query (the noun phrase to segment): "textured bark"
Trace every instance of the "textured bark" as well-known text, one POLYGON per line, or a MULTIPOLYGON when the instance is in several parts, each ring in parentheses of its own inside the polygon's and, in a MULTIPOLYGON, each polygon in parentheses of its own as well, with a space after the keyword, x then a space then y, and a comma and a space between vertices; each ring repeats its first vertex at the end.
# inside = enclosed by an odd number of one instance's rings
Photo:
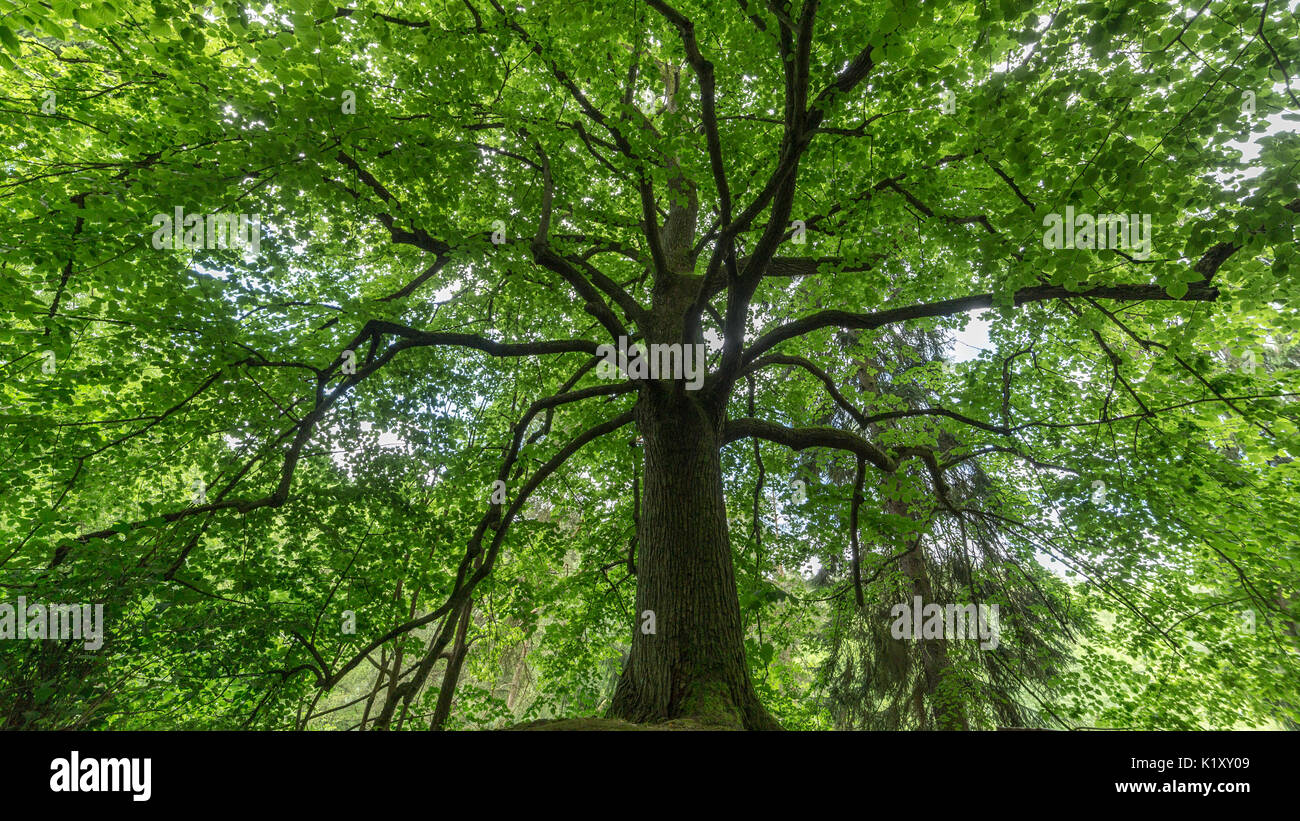
MULTIPOLYGON (((969 720, 964 703, 954 709, 945 711, 938 697, 946 678, 952 674, 952 665, 947 653, 946 638, 934 639, 921 639, 918 643, 922 666, 922 679, 915 691, 915 708, 921 723, 920 729, 947 730, 969 730, 969 720)), ((921 596, 924 605, 934 601, 924 550, 918 549, 900 559, 900 572, 907 578, 911 596, 921 596)), ((890 500, 886 508, 901 515, 908 515, 904 504, 890 500)), ((910 597, 906 603, 911 606, 910 597)))
POLYGON ((468 597, 461 609, 452 651, 441 684, 433 718, 430 725, 430 730, 441 730, 449 716, 456 687, 468 647, 466 640, 467 632, 472 615, 473 599, 468 597))
POLYGON ((645 476, 638 538, 636 611, 638 619, 628 660, 615 690, 609 716, 635 722, 652 722, 689 717, 705 724, 750 729, 780 729, 760 704, 750 679, 744 655, 743 631, 728 535, 719 456, 720 427, 716 418, 689 393, 648 391, 638 407, 638 422, 644 442, 645 476), (642 613, 654 612, 656 633, 642 633, 642 613))
MULTIPOLYGON (((629 656, 614 692, 608 716, 635 722, 658 722, 686 718, 704 725, 752 729, 781 729, 761 705, 749 676, 744 651, 744 638, 730 545, 720 463, 721 432, 724 402, 705 397, 710 391, 686 391, 682 382, 645 382, 635 412, 644 447, 644 471, 635 563, 637 576, 636 619, 629 656), (643 613, 654 613, 655 634, 643 632, 643 613)), ((676 157, 667 160, 670 203, 665 221, 657 232, 663 259, 655 273, 651 309, 642 325, 646 342, 689 345, 703 342, 698 322, 690 317, 704 280, 695 273, 695 243, 699 207, 695 183, 685 176, 676 157)), ((679 89, 675 79, 666 83, 665 94, 671 105, 679 89)))

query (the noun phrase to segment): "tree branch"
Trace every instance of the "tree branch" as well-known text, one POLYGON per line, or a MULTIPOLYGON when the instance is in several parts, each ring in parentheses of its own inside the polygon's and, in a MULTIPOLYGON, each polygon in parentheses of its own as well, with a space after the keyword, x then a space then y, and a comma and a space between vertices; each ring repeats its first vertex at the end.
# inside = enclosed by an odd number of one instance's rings
MULTIPOLYGON (((871 313, 856 313, 837 310, 826 310, 780 326, 760 337, 744 354, 742 361, 747 363, 779 343, 825 327, 839 327, 849 329, 871 329, 914 319, 952 315, 976 309, 993 307, 996 298, 990 292, 932 303, 914 305, 871 313)), ((1219 295, 1218 289, 1200 282, 1190 287, 1184 296, 1176 299, 1168 295, 1164 288, 1158 285, 1124 285, 1100 286, 1078 293, 1061 286, 1034 286, 1017 291, 1013 296, 1013 304, 1017 306, 1038 301, 1084 297, 1130 301, 1214 301, 1219 295)))

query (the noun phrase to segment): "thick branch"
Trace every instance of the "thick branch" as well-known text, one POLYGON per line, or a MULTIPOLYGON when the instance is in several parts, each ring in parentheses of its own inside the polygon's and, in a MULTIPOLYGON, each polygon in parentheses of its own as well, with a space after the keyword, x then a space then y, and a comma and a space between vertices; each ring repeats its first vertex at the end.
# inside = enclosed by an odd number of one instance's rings
MULTIPOLYGON (((779 343, 828 326, 849 329, 874 329, 890 324, 928 317, 948 316, 972 310, 993 307, 996 298, 991 292, 926 304, 919 304, 871 313, 856 313, 838 310, 826 310, 782 325, 762 336, 744 353, 743 362, 747 363, 779 343)), ((1017 291, 1012 298, 1015 306, 1038 301, 1084 297, 1129 301, 1214 301, 1219 295, 1218 289, 1198 282, 1190 287, 1184 296, 1175 300, 1160 285, 1124 285, 1102 286, 1078 293, 1061 286, 1035 286, 1017 291)))

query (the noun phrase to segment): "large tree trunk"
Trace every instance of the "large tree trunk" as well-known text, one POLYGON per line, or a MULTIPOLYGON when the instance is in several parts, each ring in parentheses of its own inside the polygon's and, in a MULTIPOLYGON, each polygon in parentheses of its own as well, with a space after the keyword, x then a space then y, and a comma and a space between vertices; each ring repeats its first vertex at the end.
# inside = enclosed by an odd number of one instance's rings
POLYGON ((744 653, 742 624, 728 535, 719 453, 719 422, 693 394, 679 390, 645 391, 636 413, 644 444, 645 474, 638 539, 636 612, 638 617, 629 657, 614 693, 609 715, 638 723, 689 717, 705 724, 751 729, 780 729, 758 700, 749 676, 744 653), (647 632, 646 611, 653 612, 655 633, 647 632))

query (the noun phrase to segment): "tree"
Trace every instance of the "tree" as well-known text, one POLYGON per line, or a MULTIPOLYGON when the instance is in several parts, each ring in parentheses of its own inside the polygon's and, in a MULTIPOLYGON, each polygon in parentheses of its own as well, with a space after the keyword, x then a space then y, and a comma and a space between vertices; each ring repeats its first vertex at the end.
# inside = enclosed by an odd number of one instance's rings
MULTIPOLYGON (((881 504, 909 512, 874 531, 883 559, 939 521, 982 523, 1072 544, 1073 557, 1121 534, 1129 583, 1146 557, 1166 569, 1209 545, 1260 611, 1295 620, 1295 372, 1219 369, 1208 352, 1294 335, 1295 133, 1259 137, 1261 173, 1246 183, 1235 141, 1260 131, 1262 116, 1297 103, 1289 68, 1299 53, 1296 19, 1279 3, 1190 12, 1161 3, 736 3, 399 3, 192 6, 160 0, 79 5, 58 1, 17 10, 2 21, 6 102, 6 380, 6 572, 16 589, 98 592, 127 610, 190 595, 276 614, 267 625, 222 624, 221 641, 264 648, 231 674, 250 723, 312 689, 327 693, 382 647, 419 656, 408 671, 397 654, 375 727, 399 725, 442 657, 450 664, 431 723, 442 726, 469 639, 476 598, 517 551, 558 562, 558 537, 535 522, 537 506, 561 499, 555 481, 579 482, 593 549, 631 547, 617 562, 636 578, 628 654, 608 709, 615 718, 777 728, 752 683, 727 501, 741 439, 848 455, 881 504), (962 378, 925 375, 928 398, 907 405, 859 380, 829 342, 847 330, 867 353, 895 326, 953 330, 975 309, 997 309, 991 349, 962 378), (82 529, 70 518, 95 492, 156 491, 166 476, 169 498, 82 529), (609 349, 639 343, 664 367, 706 345, 708 375, 609 369, 609 349), (322 449, 379 432, 399 438, 420 463, 334 459, 322 449), (401 608, 370 611, 354 640, 319 629, 339 596, 401 608), (952 478, 973 460, 1006 491, 995 506, 954 499, 952 478), (855 425, 814 424, 810 388, 844 410, 855 425), (1083 480, 1107 488, 1116 516, 1100 515, 1083 480), (262 548, 241 566, 231 557, 250 527, 262 548), (1249 491, 1233 497, 1189 496, 1226 485, 1249 491), (312 556, 336 578, 309 581, 312 556), (432 625, 428 642, 402 643, 432 625), (413 562, 410 582, 392 567, 413 562)), ((818 540, 858 559, 857 501, 851 534, 823 523, 818 540)), ((41 667, 11 717, 37 712, 39 688, 71 660, 41 667)), ((140 652, 162 666, 157 635, 140 652)))

